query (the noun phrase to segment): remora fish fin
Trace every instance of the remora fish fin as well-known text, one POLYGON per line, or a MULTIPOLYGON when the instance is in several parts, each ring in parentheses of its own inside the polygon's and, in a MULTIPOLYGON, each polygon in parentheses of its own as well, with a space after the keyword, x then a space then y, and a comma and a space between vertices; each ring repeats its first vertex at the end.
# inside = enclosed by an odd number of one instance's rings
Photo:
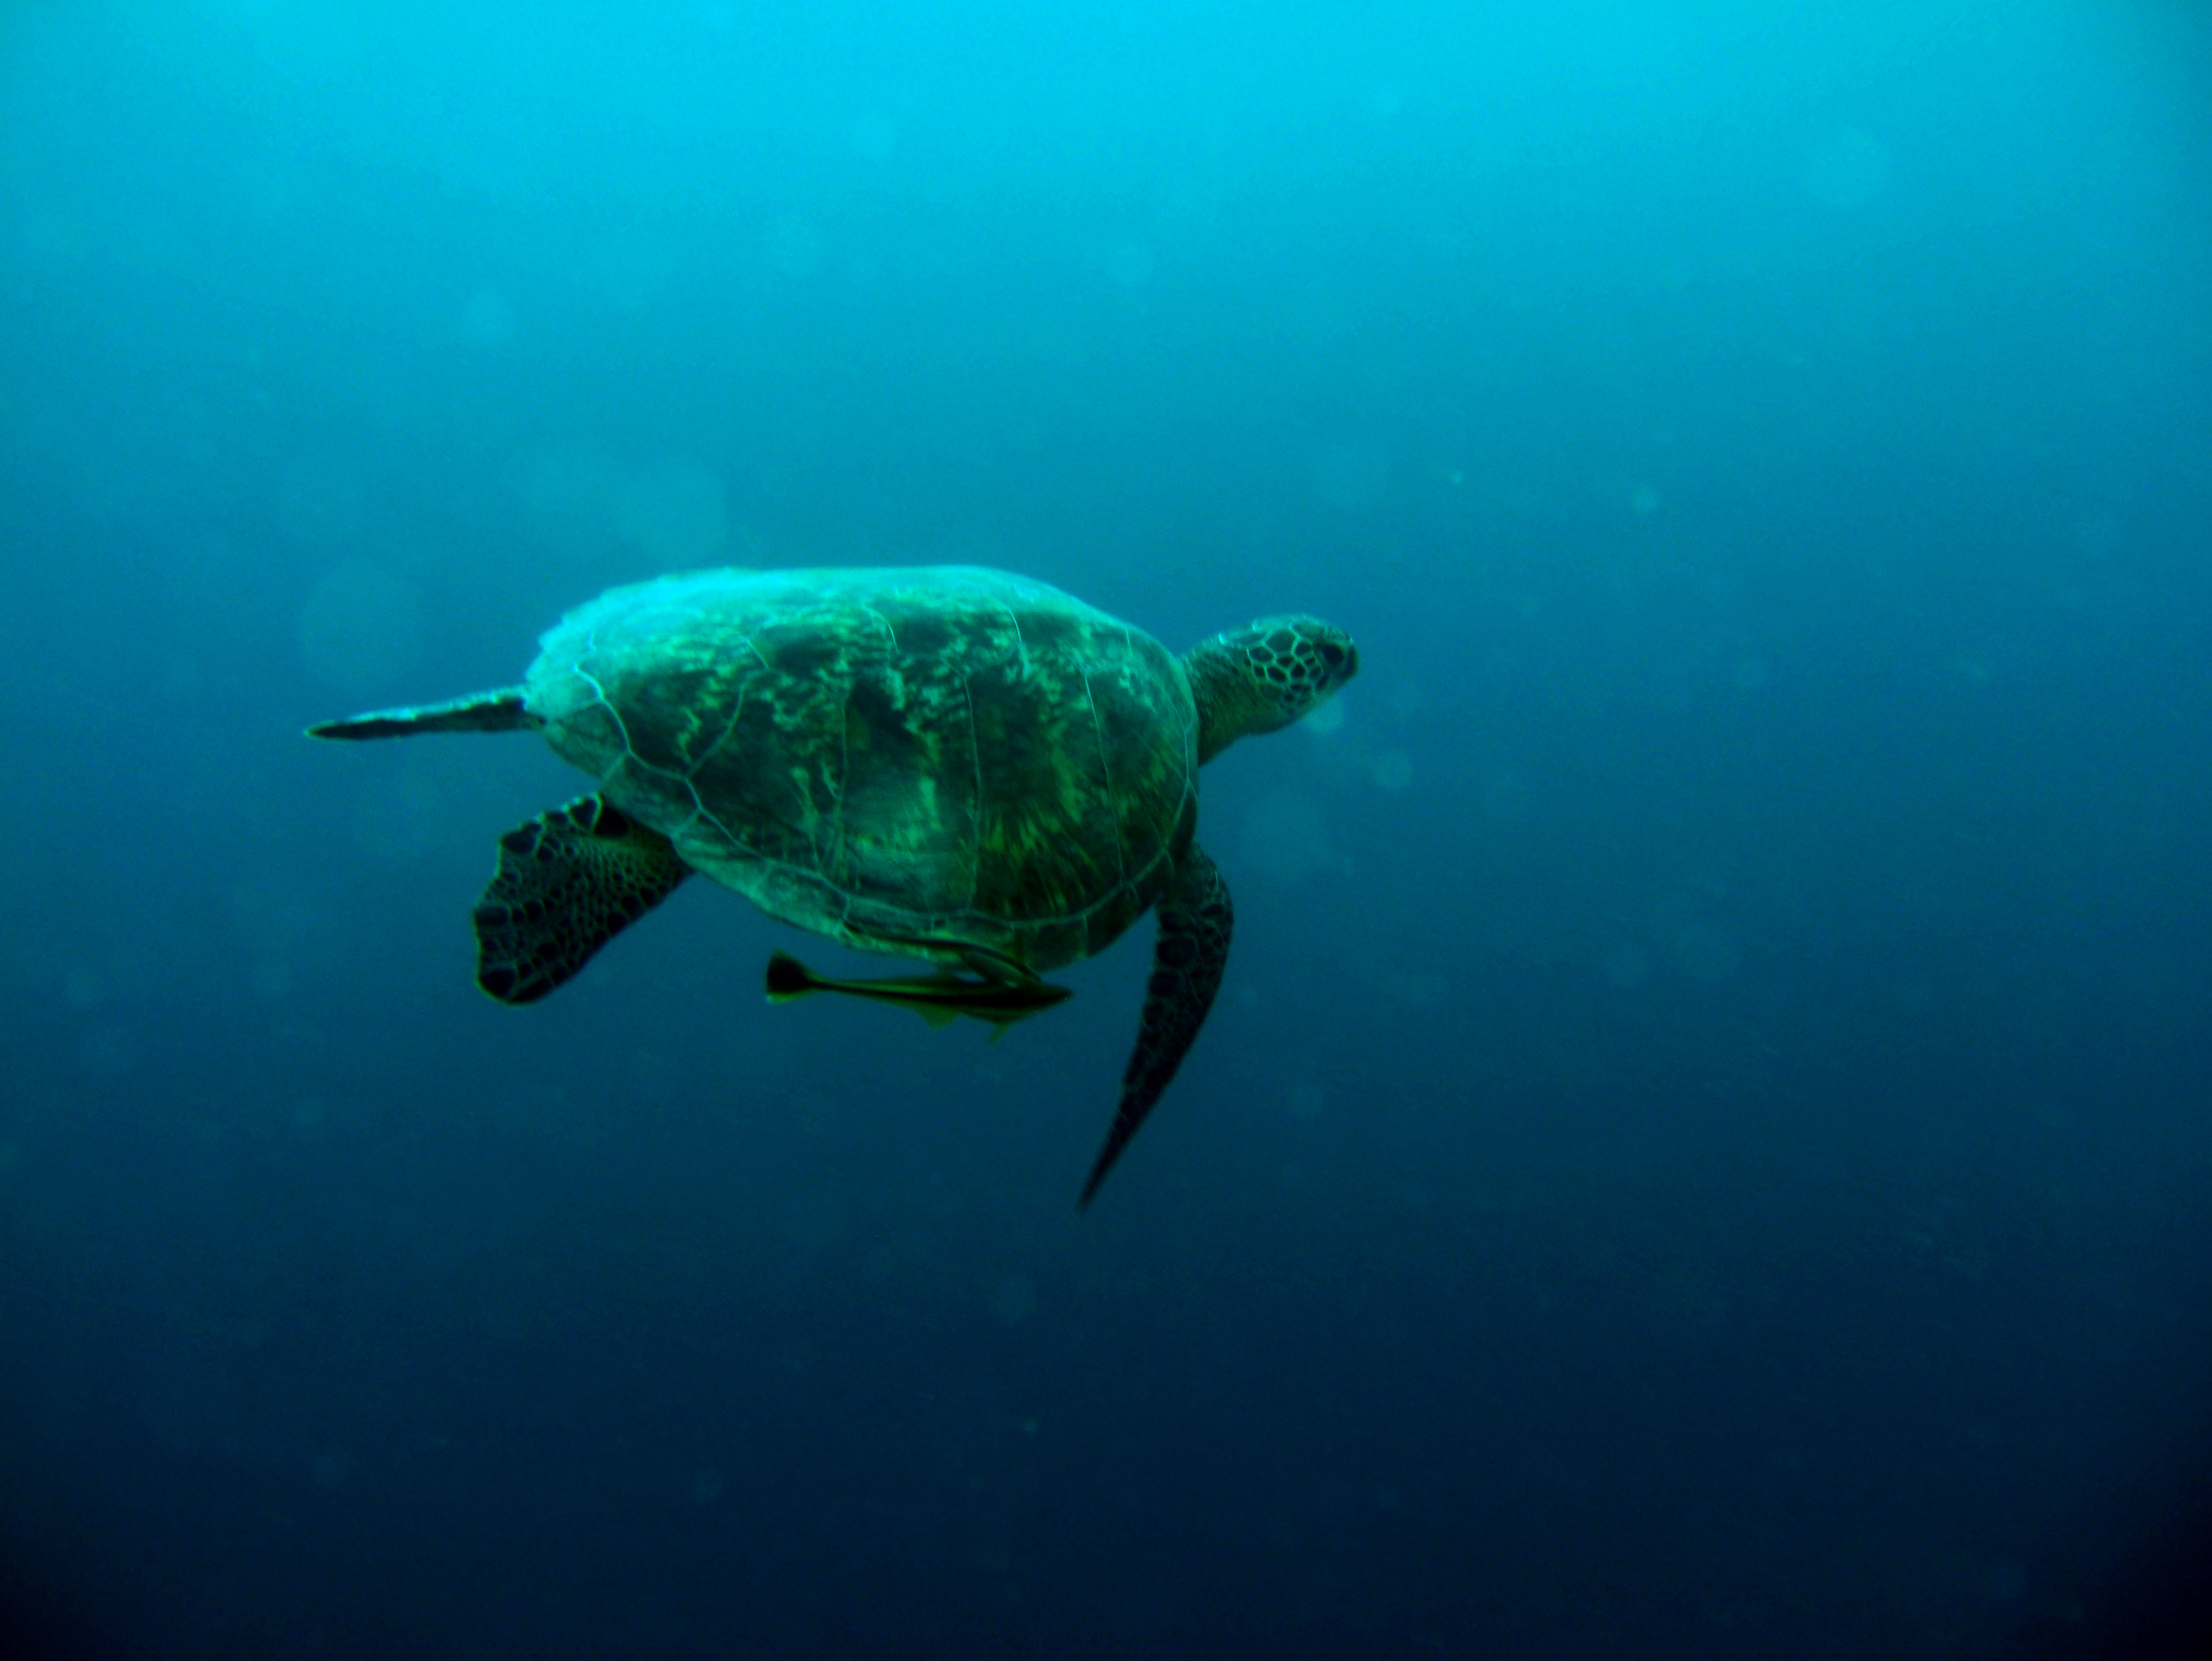
POLYGON ((942 970, 929 980, 909 985, 893 979, 872 985, 864 982, 830 987, 908 1008, 921 1017, 932 1029, 940 1029, 953 1023, 964 1013, 973 1013, 962 1003, 931 995, 939 988, 951 995, 976 990, 975 985, 942 970))

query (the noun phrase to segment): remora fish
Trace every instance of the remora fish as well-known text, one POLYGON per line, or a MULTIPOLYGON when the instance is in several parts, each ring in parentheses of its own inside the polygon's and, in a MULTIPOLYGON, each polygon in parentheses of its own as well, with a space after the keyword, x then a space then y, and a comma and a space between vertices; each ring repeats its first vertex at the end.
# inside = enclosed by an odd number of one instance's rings
POLYGON ((819 976, 788 954, 778 950, 771 955, 765 979, 769 1002, 782 1003, 817 991, 838 992, 911 1008, 933 1027, 943 1027, 962 1015, 994 1026, 993 1042, 1010 1026, 1071 997, 1069 989, 1034 979, 1015 983, 967 979, 945 971, 931 976, 896 977, 862 980, 844 980, 819 976))

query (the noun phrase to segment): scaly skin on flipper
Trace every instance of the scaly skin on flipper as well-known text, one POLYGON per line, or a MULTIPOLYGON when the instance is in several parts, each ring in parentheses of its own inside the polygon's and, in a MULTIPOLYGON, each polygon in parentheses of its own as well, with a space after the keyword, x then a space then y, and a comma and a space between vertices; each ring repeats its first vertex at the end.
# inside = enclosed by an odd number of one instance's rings
POLYGON ((666 839, 592 794, 548 812, 501 836, 497 869, 473 912, 479 947, 477 983, 491 997, 511 1005, 535 1002, 574 975, 606 941, 660 902, 690 874, 666 839))
POLYGON ((1200 1030, 1224 976, 1233 928, 1233 911, 1227 885, 1210 858, 1194 841, 1179 858, 1170 886, 1158 905, 1158 937, 1136 1046, 1127 1065, 1117 1112, 1078 1202, 1078 1209, 1085 1209, 1120 1155, 1168 1086, 1200 1030))

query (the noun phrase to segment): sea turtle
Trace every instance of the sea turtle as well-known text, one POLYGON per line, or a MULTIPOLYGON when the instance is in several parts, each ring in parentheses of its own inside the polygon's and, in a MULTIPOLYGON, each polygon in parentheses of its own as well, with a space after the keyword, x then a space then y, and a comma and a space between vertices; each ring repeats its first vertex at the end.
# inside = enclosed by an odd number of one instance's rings
POLYGON ((1224 969, 1232 925, 1229 889, 1195 838, 1199 767, 1242 737, 1288 725, 1357 672, 1357 650, 1345 632, 1308 616, 1273 616, 1214 637, 1178 658, 1146 633, 1042 583, 987 568, 930 568, 688 573, 608 591, 551 629, 522 684, 435 705, 377 712, 311 728, 318 738, 364 739, 445 731, 540 730, 559 755, 599 779, 599 788, 503 835, 495 873, 475 911, 480 986, 505 1003, 532 1003, 576 973, 596 950, 697 870, 747 897, 771 916, 856 947, 969 970, 986 1019, 1058 999, 1037 974, 1104 949, 1146 910, 1158 909, 1158 935, 1141 1023, 1112 1125, 1078 1203, 1085 1205, 1167 1085, 1206 1015, 1224 969))

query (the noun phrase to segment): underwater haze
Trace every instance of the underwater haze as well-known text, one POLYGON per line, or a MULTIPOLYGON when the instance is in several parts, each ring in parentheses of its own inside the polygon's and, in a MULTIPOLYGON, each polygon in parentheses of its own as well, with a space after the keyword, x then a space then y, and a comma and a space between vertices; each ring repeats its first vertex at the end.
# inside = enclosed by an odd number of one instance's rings
POLYGON ((1559 3, 478 3, 477 0, 12 0, 0 9, 0 1656, 30 1658, 1979 1658, 2192 1654, 2212 1568, 2212 18, 2180 0, 1559 0, 1559 3), (1179 1076, 1087 1212, 1076 1212, 1145 998, 1153 924, 1054 977, 1075 994, 1004 1036, 848 997, 765 1003, 772 950, 834 973, 896 973, 691 882, 543 1004, 507 1009, 477 991, 470 917, 502 833, 591 786, 529 735, 322 745, 311 723, 515 683, 545 628, 606 588, 690 567, 991 565, 1057 585, 1181 650, 1261 615, 1311 612, 1357 638, 1360 677, 1317 715, 1206 767, 1198 827, 1237 905, 1226 982, 1179 1076))

